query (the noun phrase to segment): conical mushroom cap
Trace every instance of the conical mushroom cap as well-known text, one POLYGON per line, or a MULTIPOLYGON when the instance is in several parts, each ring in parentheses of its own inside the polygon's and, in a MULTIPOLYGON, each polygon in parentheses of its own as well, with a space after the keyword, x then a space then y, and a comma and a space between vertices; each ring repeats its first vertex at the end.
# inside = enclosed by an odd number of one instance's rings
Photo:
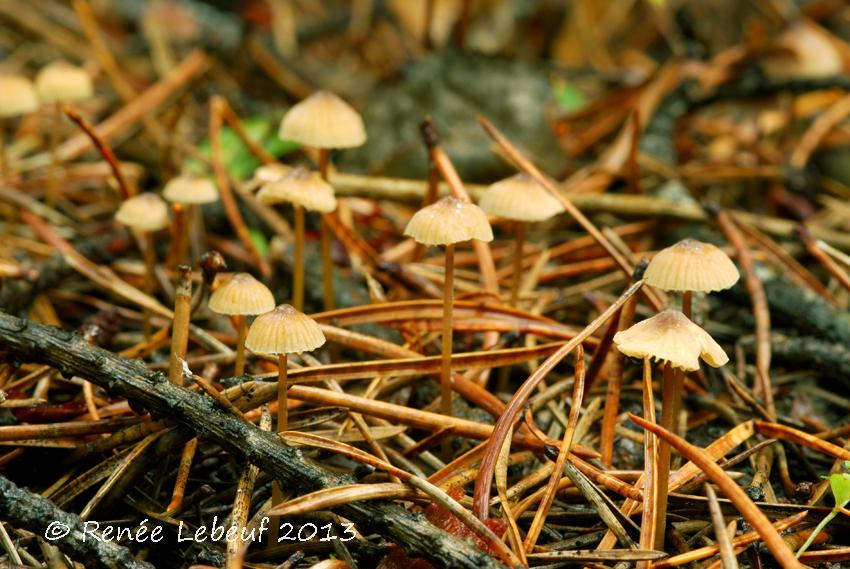
POLYGON ((447 245, 475 239, 486 242, 492 241, 493 235, 486 213, 473 203, 456 198, 452 196, 447 196, 430 205, 419 210, 412 216, 405 229, 404 234, 425 245, 447 245))
POLYGON ((629 356, 642 359, 647 358, 667 362, 672 366, 689 371, 698 370, 700 358, 713 367, 719 367, 728 362, 728 357, 722 347, 717 344, 710 335, 679 311, 666 310, 623 331, 618 332, 614 337, 614 342, 620 352, 629 356))
POLYGON ((27 114, 37 110, 39 102, 35 89, 31 81, 23 77, 17 76, 2 76, 0 79, 0 117, 12 117, 27 114))
POLYGON ((253 182, 257 184, 262 185, 278 181, 292 171, 292 167, 275 161, 274 163, 264 164, 260 166, 254 171, 253 178, 253 182))
POLYGON ((319 325, 310 317, 298 311, 290 305, 285 304, 279 306, 273 310, 257 317, 251 325, 246 338, 245 346, 254 353, 276 355, 280 354, 299 353, 316 349, 325 343, 325 337, 319 325))
POLYGON ((737 282, 740 276, 737 268, 725 252, 711 244, 689 239, 685 239, 660 251, 653 257, 646 270, 644 275, 648 284, 665 290, 682 291, 711 292, 729 288, 737 282))
POLYGON ((158 195, 148 191, 126 199, 120 206, 115 215, 115 220, 126 226, 139 231, 148 232, 159 231, 169 225, 168 205, 158 195))
POLYGON ((491 185, 480 199, 479 206, 488 214, 512 220, 526 222, 534 222, 546 220, 564 211, 562 204, 537 182, 525 173, 519 173, 491 185))
POLYGON ((338 96, 328 91, 318 91, 292 107, 282 119, 279 130, 279 137, 284 140, 292 140, 306 146, 317 148, 347 148, 360 146, 365 143, 367 137, 362 118, 356 110, 338 96))
POLYGON ((322 179, 319 175, 304 168, 299 167, 292 170, 286 175, 274 182, 269 183, 263 186, 257 195, 257 199, 262 203, 270 204, 286 202, 301 206, 308 210, 326 213, 336 210, 336 200, 332 186, 322 179))
POLYGON ((197 205, 216 202, 219 198, 218 190, 211 180, 204 177, 183 175, 171 179, 165 186, 163 190, 163 197, 170 202, 191 205, 197 205))
POLYGON ((40 70, 35 79, 36 88, 39 98, 43 102, 75 102, 93 98, 93 86, 91 78, 85 70, 61 61, 50 64, 40 70))
POLYGON ((265 285, 247 273, 237 273, 228 280, 222 283, 211 295, 208 306, 211 311, 221 314, 232 315, 251 315, 262 314, 274 309, 275 301, 272 293, 265 285))

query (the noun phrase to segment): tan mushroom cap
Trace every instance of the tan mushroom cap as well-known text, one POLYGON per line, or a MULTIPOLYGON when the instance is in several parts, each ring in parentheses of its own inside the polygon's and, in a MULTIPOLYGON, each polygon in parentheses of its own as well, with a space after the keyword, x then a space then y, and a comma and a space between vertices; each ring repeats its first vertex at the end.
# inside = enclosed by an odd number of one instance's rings
POLYGON ((182 175, 171 179, 165 186, 163 190, 163 197, 170 202, 184 204, 193 205, 211 203, 218 201, 219 197, 218 191, 214 183, 206 177, 182 175))
POLYGON ((0 117, 12 117, 27 114, 37 110, 39 102, 35 89, 31 81, 24 77, 18 76, 0 76, 0 117))
POLYGON ((262 185, 278 181, 292 171, 292 167, 275 161, 274 163, 264 164, 260 166, 254 171, 253 178, 254 183, 262 185))
POLYGON ((685 239, 660 251, 653 257, 644 274, 648 284, 665 290, 709 292, 727 289, 734 285, 740 277, 739 271, 728 255, 716 246, 691 239, 685 239))
POLYGON ((234 315, 253 315, 262 314, 275 308, 275 302, 273 295, 266 285, 257 280, 251 275, 247 273, 236 273, 230 278, 220 284, 210 297, 208 304, 210 310, 219 314, 234 315))
POLYGON ((35 79, 36 88, 39 98, 43 102, 76 102, 93 98, 93 86, 91 78, 85 70, 62 61, 58 61, 50 64, 40 70, 35 79))
POLYGON ((264 185, 258 193, 257 198, 261 203, 270 204, 286 202, 301 206, 308 210, 326 213, 334 211, 337 205, 333 187, 324 180, 316 172, 312 172, 302 167, 298 167, 291 170, 288 174, 274 182, 264 185))
POLYGON ((525 173, 520 173, 490 185, 479 201, 479 205, 486 213, 507 219, 525 222, 536 222, 548 219, 564 211, 563 205, 537 182, 525 173))
POLYGON ((698 370, 700 358, 713 367, 719 367, 728 362, 728 356, 722 348, 710 335, 679 311, 666 310, 623 331, 618 332, 614 337, 614 342, 619 351, 629 356, 642 359, 647 358, 667 362, 672 366, 689 371, 698 370))
POLYGON ((310 317, 300 312, 290 305, 284 304, 256 318, 249 329, 246 339, 245 346, 254 353, 276 355, 311 351, 325 344, 325 337, 319 325, 310 317))
POLYGON ((282 119, 279 130, 279 137, 284 140, 292 140, 306 146, 317 148, 347 148, 360 146, 365 143, 367 137, 362 118, 356 110, 338 96, 328 91, 318 91, 292 107, 282 119))
POLYGON ((405 229, 404 234, 425 245, 448 245, 475 239, 486 242, 493 241, 493 234, 486 213, 473 203, 450 196, 446 196, 431 205, 418 210, 410 219, 405 229))
POLYGON ((169 225, 169 219, 168 206, 159 195, 150 192, 146 192, 126 199, 120 206, 115 215, 115 220, 122 224, 135 230, 147 232, 159 231, 169 225))

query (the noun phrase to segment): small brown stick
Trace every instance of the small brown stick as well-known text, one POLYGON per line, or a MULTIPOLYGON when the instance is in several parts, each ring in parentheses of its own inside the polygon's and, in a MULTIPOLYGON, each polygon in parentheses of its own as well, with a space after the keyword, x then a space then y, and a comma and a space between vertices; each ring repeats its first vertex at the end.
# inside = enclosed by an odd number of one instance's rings
POLYGON ((745 284, 750 294, 755 322, 756 348, 756 359, 755 364, 761 393, 767 410, 771 417, 776 417, 776 411, 773 396, 772 383, 769 373, 771 356, 770 329, 771 331, 770 314, 766 296, 762 282, 758 277, 755 270, 755 265, 748 247, 735 221, 727 211, 712 206, 710 209, 718 223, 723 234, 735 250, 744 275, 745 284))
POLYGON ((815 435, 809 434, 789 426, 779 424, 774 422, 770 422, 755 420, 754 425, 757 431, 762 435, 799 444, 813 449, 841 460, 850 460, 850 449, 845 448, 828 442, 815 435))
POLYGON ((183 385, 184 381, 183 373, 188 344, 190 318, 192 298, 192 268, 186 265, 181 265, 178 269, 177 285, 175 289, 175 305, 172 323, 172 331, 171 348, 169 364, 169 379, 177 385, 183 385))
POLYGON ((624 303, 640 289, 645 281, 641 280, 632 285, 610 306, 570 341, 566 342, 559 350, 548 357, 529 377, 516 392, 493 428, 493 433, 481 463, 481 473, 476 481, 475 488, 473 510, 476 516, 483 520, 487 518, 493 472, 498 452, 509 428, 514 424, 521 410, 537 386, 555 366, 561 360, 611 317, 624 303))
POLYGON ((218 402, 223 407, 227 409, 240 418, 245 419, 245 417, 241 410, 234 405, 225 395, 225 394, 219 391, 206 380, 198 375, 192 374, 191 377, 192 381, 196 384, 206 393, 218 402))
MULTIPOLYGON (((616 349, 610 356, 606 394, 600 436, 600 450, 602 463, 610 468, 613 464, 613 451, 615 439, 615 433, 619 412, 620 398, 624 368, 624 355, 616 349)), ((619 330, 625 330, 633 324, 636 302, 631 298, 623 307, 620 312, 619 330)))
POLYGON ((705 491, 707 497, 715 535, 715 539, 718 545, 723 569, 738 569, 738 564, 733 545, 729 534, 727 531, 721 508, 715 492, 710 484, 705 484, 705 491))
POLYGON ((806 251, 820 263, 829 273, 834 278, 846 289, 850 291, 850 276, 834 259, 818 246, 817 240, 812 236, 810 231, 803 225, 799 225, 796 229, 796 232, 805 247, 806 251))
MULTIPOLYGON (((658 491, 660 486, 658 463, 658 442, 654 435, 647 433, 644 442, 644 489, 643 502, 644 506, 641 520, 640 547, 644 549, 654 549, 657 541, 657 516, 658 512, 655 506, 658 501, 658 491)), ((645 358, 643 362, 643 381, 642 385, 644 418, 649 422, 655 423, 655 404, 652 386, 652 365, 649 358, 645 358)), ((647 569, 652 565, 648 563, 640 563, 638 569, 647 569)))
POLYGON ((799 170, 805 167, 811 155, 817 148, 825 136, 836 126, 850 114, 850 95, 846 95, 834 103, 814 120, 800 138, 791 154, 789 162, 792 167, 799 170))
POLYGON ((177 513, 182 507, 185 491, 195 454, 196 454, 198 443, 198 438, 196 437, 188 441, 185 445, 182 452, 174 487, 171 499, 166 509, 166 513, 170 514, 177 513))
POLYGON ((220 199, 231 225, 245 248, 250 253, 261 273, 265 276, 271 275, 271 269, 267 261, 259 252, 251 239, 249 231, 239 210, 234 194, 230 185, 230 180, 225 168, 221 138, 221 132, 227 103, 222 97, 215 95, 210 100, 209 134, 212 152, 212 163, 220 195, 220 199))
POLYGON ((580 344, 576 347, 575 360, 575 372, 571 406, 569 416, 558 455, 555 461, 553 470, 524 542, 524 548, 526 552, 532 552, 551 508, 559 482, 563 475, 564 469, 572 444, 581 408, 585 384, 584 349, 580 344))
POLYGON ((799 562, 765 514, 753 503, 742 488, 720 467, 704 455, 704 450, 694 446, 671 432, 657 425, 645 421, 641 418, 629 413, 630 419, 640 426, 666 441, 675 449, 705 472, 709 479, 718 486, 721 490, 730 500, 741 514, 759 534, 778 563, 785 569, 802 568, 802 564, 799 562))
MULTIPOLYGON (((250 513, 251 500, 255 483, 259 473, 259 468, 251 463, 245 465, 238 483, 230 518, 230 525, 240 528, 245 527, 250 513)), ((226 569, 241 569, 243 553, 247 547, 247 543, 240 539, 235 539, 227 543, 226 569)), ((261 430, 270 432, 272 421, 268 406, 264 406, 262 412, 259 425, 261 430)))

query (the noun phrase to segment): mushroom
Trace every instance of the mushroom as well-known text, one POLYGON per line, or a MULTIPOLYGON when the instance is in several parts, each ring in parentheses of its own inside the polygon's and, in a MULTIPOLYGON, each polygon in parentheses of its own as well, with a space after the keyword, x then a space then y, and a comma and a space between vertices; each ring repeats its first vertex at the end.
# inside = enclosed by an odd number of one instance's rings
POLYGON ((209 309, 216 313, 232 316, 236 319, 235 326, 237 333, 235 371, 236 377, 244 374, 245 361, 244 354, 247 331, 245 315, 258 315, 274 310, 275 302, 272 292, 265 285, 247 273, 236 273, 229 279, 220 284, 211 295, 208 304, 209 309))
MULTIPOLYGON (((279 130, 279 137, 284 140, 292 140, 302 145, 318 149, 319 153, 318 166, 321 177, 328 181, 329 150, 336 148, 350 148, 360 146, 365 143, 367 136, 362 118, 356 110, 335 94, 323 90, 315 93, 293 106, 282 119, 279 130)), ((324 301, 326 311, 335 307, 332 273, 330 228, 323 219, 321 227, 324 301)))
POLYGON ((40 70, 35 79, 35 86, 40 102, 54 104, 53 122, 49 142, 49 148, 51 159, 50 181, 47 198, 48 205, 52 205, 58 197, 59 190, 58 177, 59 159, 56 151, 58 144, 59 134, 63 104, 87 100, 93 97, 93 86, 91 78, 85 70, 62 61, 57 61, 46 66, 40 70))
POLYGON ((514 221, 515 243, 513 259, 514 264, 510 298, 510 305, 516 307, 518 299, 519 286, 522 275, 523 248, 527 223, 544 221, 564 211, 563 205, 532 178, 522 172, 491 185, 480 199, 479 205, 488 214, 514 221))
POLYGON ((205 177, 185 175, 181 175, 171 179, 165 186, 163 190, 163 197, 172 204, 172 210, 174 214, 174 223, 176 230, 175 240, 172 244, 173 255, 169 255, 169 261, 173 266, 185 261, 187 254, 188 239, 190 232, 190 226, 194 220, 196 234, 203 234, 203 218, 199 213, 199 205, 216 202, 219 198, 218 190, 211 180, 205 177))
POLYGON ((337 204, 333 189, 328 183, 315 173, 299 166, 276 181, 264 185, 257 195, 257 199, 262 203, 271 204, 286 202, 292 203, 294 210, 294 220, 295 236, 292 301, 296 309, 303 310, 304 300, 304 251, 305 229, 305 209, 322 213, 334 212, 337 204))
MULTIPOLYGON (((154 291, 154 273, 156 261, 154 233, 169 226, 168 206, 157 194, 146 192, 127 199, 121 204, 115 215, 115 220, 138 233, 143 241, 143 254, 145 262, 144 289, 146 294, 151 295, 154 291)), ((145 337, 150 337, 149 311, 143 310, 143 328, 145 337)))
POLYGON ((288 401, 287 396, 287 366, 288 354, 312 351, 322 346, 326 340, 320 326, 311 318, 287 304, 283 304, 257 317, 251 326, 245 344, 253 353, 278 356, 278 432, 284 432, 287 428, 288 401))
POLYGON ((5 119, 23 115, 33 112, 38 109, 38 99, 33 84, 26 78, 19 76, 0 76, 0 182, 8 184, 9 176, 7 154, 5 142, 5 119))
POLYGON ((692 292, 712 292, 730 288, 739 280, 740 276, 738 269, 725 252, 711 244, 691 239, 684 239, 658 252, 650 262, 644 274, 647 284, 665 290, 682 292, 682 311, 690 318, 692 292))
MULTIPOLYGON (((644 374, 651 374, 649 362, 654 359, 663 362, 664 386, 662 400, 662 426, 671 431, 679 410, 684 371, 697 371, 700 358, 713 367, 720 367, 728 362, 728 356, 707 332, 691 321, 681 311, 665 310, 652 317, 615 334, 613 340, 619 351, 626 355, 644 360, 644 374)), ((666 521, 667 493, 670 464, 670 445, 659 440, 655 486, 656 510, 655 547, 662 548, 666 521)), ((644 377, 644 385, 651 385, 651 378, 644 377)))
POLYGON ((485 212, 473 203, 451 196, 447 196, 428 206, 421 209, 414 214, 406 226, 404 234, 425 245, 432 246, 445 246, 445 269, 443 311, 442 341, 441 390, 441 412, 448 416, 452 415, 450 376, 451 371, 453 279, 455 244, 475 239, 486 242, 492 241, 493 234, 485 212))

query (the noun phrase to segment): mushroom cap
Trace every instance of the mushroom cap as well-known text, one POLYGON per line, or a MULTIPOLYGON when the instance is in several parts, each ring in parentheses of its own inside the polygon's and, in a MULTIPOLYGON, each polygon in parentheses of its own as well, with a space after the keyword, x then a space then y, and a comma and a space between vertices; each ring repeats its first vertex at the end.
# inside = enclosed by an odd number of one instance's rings
POLYGON ((292 140, 306 146, 317 148, 347 148, 360 146, 365 143, 367 136, 363 121, 359 113, 341 98, 331 92, 322 90, 315 93, 293 106, 282 119, 279 130, 279 137, 284 140, 292 140))
POLYGON ((24 77, 18 76, 0 76, 0 117, 12 117, 27 114, 37 110, 39 102, 35 89, 31 81, 24 77))
POLYGON ((58 61, 50 64, 41 69, 36 76, 35 83, 39 99, 44 102, 75 102, 93 98, 93 84, 90 76, 85 70, 62 61, 58 61))
POLYGON ((648 284, 665 290, 709 292, 727 289, 734 285, 740 277, 738 269, 726 253, 714 245, 690 239, 685 239, 660 251, 652 258, 644 274, 648 284))
POLYGON ((159 195, 151 192, 145 192, 124 200, 115 214, 115 220, 124 225, 133 229, 146 232, 158 231, 168 226, 169 222, 168 206, 159 195))
POLYGON ((493 234, 486 213, 473 203, 450 196, 446 196, 436 202, 417 211, 410 219, 405 229, 404 234, 425 245, 446 245, 475 239, 488 242, 493 240, 493 234))
POLYGON ((258 184, 262 185, 277 181, 288 174, 293 168, 289 166, 278 162, 272 162, 274 163, 264 164, 258 167, 254 172, 253 177, 253 181, 258 184))
POLYGON ((665 310, 650 318, 633 325, 629 329, 616 333, 613 340, 619 351, 626 355, 642 359, 647 358, 667 362, 672 366, 688 371, 693 371, 699 369, 699 357, 713 367, 719 367, 728 362, 728 356, 719 344, 705 331, 686 317, 682 312, 673 310, 665 310))
POLYGON ((211 203, 218 201, 219 197, 218 191, 215 185, 212 181, 205 177, 181 175, 173 178, 166 184, 163 190, 163 197, 170 202, 193 205, 211 203))
POLYGON ((254 353, 276 355, 280 354, 299 353, 316 349, 325 343, 325 337, 320 327, 312 318, 300 312, 290 305, 283 304, 257 317, 252 324, 246 337, 245 346, 254 353))
POLYGON ((219 314, 234 315, 253 315, 262 314, 275 308, 275 301, 272 293, 268 287, 247 273, 237 273, 219 285, 210 297, 208 304, 210 310, 219 314))
POLYGON ((483 195, 479 201, 479 206, 488 214, 512 220, 526 222, 534 222, 546 220, 564 211, 563 205, 544 188, 532 178, 524 173, 520 173, 492 184, 483 195))
POLYGON ((264 185, 258 193, 257 198, 261 203, 270 204, 286 202, 301 206, 308 210, 326 213, 334 211, 337 205, 333 187, 317 174, 302 167, 297 167, 278 180, 264 185))

